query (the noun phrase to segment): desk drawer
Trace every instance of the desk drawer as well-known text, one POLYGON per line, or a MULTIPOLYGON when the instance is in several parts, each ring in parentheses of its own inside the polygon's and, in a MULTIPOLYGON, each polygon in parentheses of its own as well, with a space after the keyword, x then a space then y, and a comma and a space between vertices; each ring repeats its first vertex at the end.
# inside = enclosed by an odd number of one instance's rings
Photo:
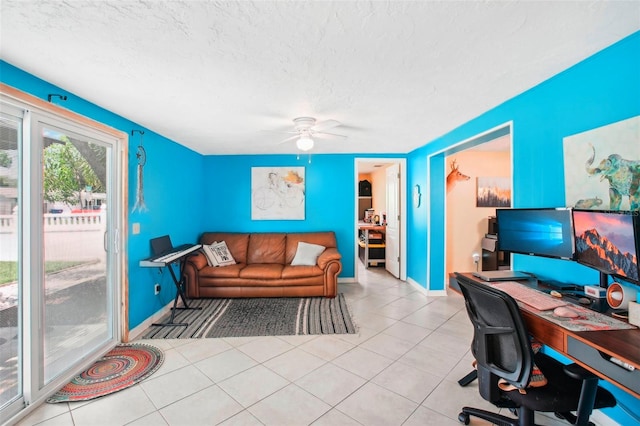
POLYGON ((578 340, 571 336, 567 336, 567 354, 622 385, 640 395, 640 369, 635 369, 634 371, 630 371, 610 361, 610 356, 578 340))

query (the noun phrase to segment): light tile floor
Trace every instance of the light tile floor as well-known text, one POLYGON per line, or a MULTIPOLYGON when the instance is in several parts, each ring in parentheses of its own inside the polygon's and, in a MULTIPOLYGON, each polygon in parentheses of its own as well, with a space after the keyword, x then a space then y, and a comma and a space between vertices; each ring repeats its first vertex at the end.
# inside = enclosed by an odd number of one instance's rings
MULTIPOLYGON (((496 408, 481 398, 475 382, 463 388, 456 382, 471 370, 472 357, 469 350, 472 331, 461 296, 453 292, 447 297, 428 297, 408 284, 392 277, 381 268, 361 269, 358 283, 339 284, 339 291, 345 294, 360 332, 354 335, 300 336, 183 340, 147 340, 165 351, 165 363, 152 377, 133 387, 90 402, 62 404, 44 404, 22 421, 19 425, 136 425, 316 425, 405 425, 458 425, 457 416, 462 406, 469 405, 494 411, 496 408)), ((537 413, 536 423, 552 426, 567 424, 551 417, 537 413)), ((597 425, 612 424, 605 415, 594 413, 597 425)), ((473 418, 472 424, 488 424, 473 418)))

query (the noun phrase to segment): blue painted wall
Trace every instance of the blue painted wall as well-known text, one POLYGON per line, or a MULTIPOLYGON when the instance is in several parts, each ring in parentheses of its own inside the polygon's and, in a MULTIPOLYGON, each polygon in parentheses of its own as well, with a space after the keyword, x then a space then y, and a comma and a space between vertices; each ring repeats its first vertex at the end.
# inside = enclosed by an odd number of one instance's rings
MULTIPOLYGON (((508 122, 513 121, 513 155, 514 207, 539 207, 564 206, 564 175, 563 138, 567 136, 640 115, 640 31, 569 69, 453 130, 445 135, 410 153, 407 158, 410 168, 408 188, 418 185, 432 188, 431 227, 425 230, 424 216, 419 212, 407 216, 410 239, 408 266, 409 278, 432 290, 442 289, 444 285, 444 234, 441 229, 444 200, 439 193, 444 187, 445 174, 439 158, 432 158, 428 175, 422 170, 429 155, 446 150, 458 143, 508 122), (431 251, 426 254, 432 270, 428 274, 424 248, 430 242, 431 251)), ((514 258, 514 269, 529 271, 541 277, 582 284, 598 282, 598 273, 575 262, 520 256, 514 258)), ((610 385, 603 382, 618 398, 621 403, 636 413, 640 412, 640 401, 610 385)), ((622 425, 638 423, 618 408, 605 411, 622 425)))
POLYGON ((407 167, 408 171, 407 176, 409 197, 413 197, 412 196, 417 184, 421 195, 420 206, 416 208, 412 198, 408 199, 407 226, 407 277, 425 286, 426 281, 427 243, 427 224, 428 210, 431 206, 430 195, 430 190, 427 184, 427 160, 426 155, 413 155, 407 159, 407 167))
POLYGON ((339 249, 343 256, 343 269, 341 276, 354 277, 354 260, 352 255, 354 248, 355 199, 354 188, 354 157, 346 155, 312 155, 310 165, 306 155, 296 159, 296 155, 257 155, 253 156, 208 156, 205 160, 206 179, 216 183, 216 188, 210 191, 206 210, 211 213, 205 217, 203 231, 268 232, 304 232, 333 230, 336 234, 339 249), (305 220, 251 220, 251 167, 305 167, 305 220))
POLYGON ((355 274, 355 214, 356 182, 355 159, 376 157, 395 158, 403 158, 398 155, 355 155, 351 154, 331 155, 312 154, 310 164, 306 155, 296 159, 296 154, 284 155, 218 156, 207 156, 204 161, 206 181, 213 183, 208 187, 205 205, 206 214, 203 223, 203 231, 272 232, 305 232, 331 230, 336 233, 339 249, 343 257, 343 269, 339 278, 353 278, 355 274), (305 220, 251 220, 251 167, 299 167, 305 167, 306 194, 305 220))
POLYGON ((65 90, 40 79, 0 60, 0 76, 3 83, 44 100, 50 92, 68 95, 68 101, 57 103, 69 110, 130 134, 127 165, 129 178, 127 185, 129 212, 135 203, 137 164, 135 155, 137 146, 140 142, 138 133, 131 137, 132 129, 145 131, 143 143, 147 153, 147 162, 144 168, 144 194, 148 211, 143 213, 129 213, 129 224, 140 223, 141 233, 133 236, 130 228, 127 247, 128 261, 126 265, 129 285, 129 327, 134 328, 172 300, 175 293, 175 287, 168 273, 159 274, 157 269, 139 268, 138 261, 150 255, 149 239, 170 233, 174 244, 195 241, 201 230, 201 225, 205 211, 200 207, 205 185, 201 178, 203 174, 203 156, 131 121, 84 100, 65 90), (160 296, 154 296, 152 285, 157 282, 163 286, 160 296))
MULTIPOLYGON (((441 167, 430 167, 429 176, 413 167, 425 167, 427 156, 447 149, 478 134, 512 121, 513 125, 513 153, 514 207, 543 207, 564 205, 564 169, 562 146, 564 137, 632 117, 640 114, 640 39, 640 32, 632 35, 569 69, 408 154, 408 162, 411 166, 408 187, 418 184, 432 189, 431 209, 433 224, 438 225, 443 222, 438 213, 444 211, 444 200, 438 192, 444 188, 445 173, 441 167)), ((412 213, 408 218, 410 238, 408 276, 427 288, 426 262, 421 248, 430 240, 432 251, 427 253, 432 267, 444 264, 443 242, 445 238, 436 225, 429 236, 424 231, 424 216, 412 213)), ((574 263, 518 256, 515 260, 515 267, 545 276, 555 270, 555 280, 570 275, 586 282, 597 281, 597 273, 574 263)), ((428 288, 441 290, 444 282, 440 273, 428 288)))
POLYGON ((139 260, 151 256, 149 239, 169 234, 174 245, 196 242, 199 235, 206 212, 202 207, 202 200, 206 185, 202 178, 203 172, 203 156, 163 137, 148 138, 145 131, 144 146, 147 153, 147 161, 144 167, 144 195, 148 212, 131 212, 132 208, 135 204, 137 177, 136 148, 139 142, 137 135, 130 137, 128 198, 129 206, 128 269, 129 295, 129 326, 131 330, 173 300, 176 292, 172 278, 166 270, 155 268, 142 268, 138 266, 139 260), (131 235, 132 223, 140 223, 141 233, 137 235, 131 235), (155 296, 153 291, 154 283, 160 283, 162 290, 159 296, 155 296))

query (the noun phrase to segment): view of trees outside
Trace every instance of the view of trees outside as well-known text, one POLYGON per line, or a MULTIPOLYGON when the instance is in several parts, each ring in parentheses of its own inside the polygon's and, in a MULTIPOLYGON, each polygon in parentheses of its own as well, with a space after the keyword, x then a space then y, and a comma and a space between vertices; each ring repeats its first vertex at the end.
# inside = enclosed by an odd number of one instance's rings
POLYGON ((53 133, 45 136, 45 141, 50 143, 44 150, 44 195, 45 201, 52 203, 58 202, 63 203, 71 207, 76 205, 82 208, 88 207, 83 197, 86 192, 104 192, 104 166, 105 162, 106 148, 86 142, 76 143, 67 136, 53 133), (94 164, 98 170, 94 170, 94 164))

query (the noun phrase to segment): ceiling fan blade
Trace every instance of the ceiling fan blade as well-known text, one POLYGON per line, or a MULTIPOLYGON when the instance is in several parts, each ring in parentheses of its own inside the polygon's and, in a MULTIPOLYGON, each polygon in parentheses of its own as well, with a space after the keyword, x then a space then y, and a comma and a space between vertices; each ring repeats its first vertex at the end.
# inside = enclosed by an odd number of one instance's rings
POLYGON ((316 131, 312 133, 314 134, 312 135, 317 136, 323 137, 322 136, 326 135, 334 137, 346 138, 349 136, 344 135, 331 133, 320 131, 321 132, 316 131))
POLYGON ((299 132, 294 130, 286 130, 288 131, 282 130, 263 130, 265 129, 259 131, 264 132, 272 133, 285 134, 299 134, 299 132))
POLYGON ((341 125, 340 121, 330 119, 325 121, 317 122, 312 128, 313 130, 318 131, 328 130, 341 125))
POLYGON ((292 140, 297 139, 301 136, 297 134, 294 136, 292 136, 281 141, 277 144, 282 144, 292 140))

